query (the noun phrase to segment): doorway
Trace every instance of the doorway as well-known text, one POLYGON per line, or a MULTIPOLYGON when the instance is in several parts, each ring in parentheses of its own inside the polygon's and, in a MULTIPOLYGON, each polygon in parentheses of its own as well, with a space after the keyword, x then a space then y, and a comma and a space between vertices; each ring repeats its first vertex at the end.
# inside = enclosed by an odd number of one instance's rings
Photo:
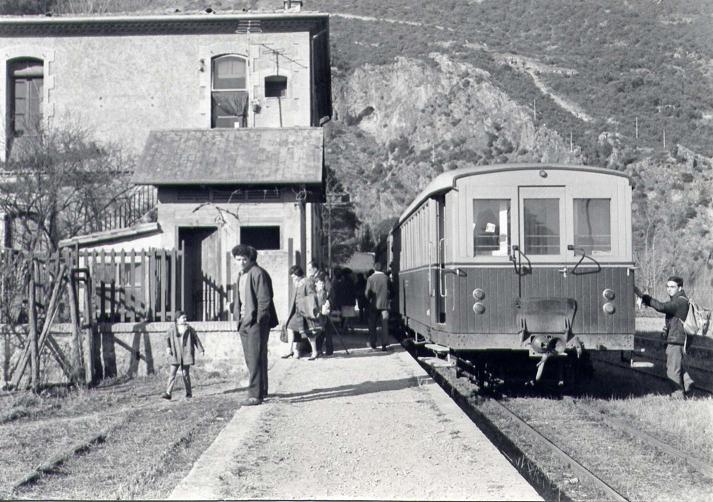
POLYGON ((184 308, 189 320, 198 321, 218 320, 225 309, 227 296, 224 288, 221 283, 220 256, 220 233, 217 227, 179 227, 178 235, 179 245, 184 251, 184 279, 182 295, 184 308))

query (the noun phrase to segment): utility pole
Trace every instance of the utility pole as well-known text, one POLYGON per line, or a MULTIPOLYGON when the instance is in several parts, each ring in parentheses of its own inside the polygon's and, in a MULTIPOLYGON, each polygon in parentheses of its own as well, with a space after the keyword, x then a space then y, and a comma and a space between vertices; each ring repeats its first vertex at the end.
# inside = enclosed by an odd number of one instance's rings
POLYGON ((533 123, 537 124, 536 123, 537 118, 536 117, 537 112, 536 109, 536 98, 534 98, 533 101, 533 123))

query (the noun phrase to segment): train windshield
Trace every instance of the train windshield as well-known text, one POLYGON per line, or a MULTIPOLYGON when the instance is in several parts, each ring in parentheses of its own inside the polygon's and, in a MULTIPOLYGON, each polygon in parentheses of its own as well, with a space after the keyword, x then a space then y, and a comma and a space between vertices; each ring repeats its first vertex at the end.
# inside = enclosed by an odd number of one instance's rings
POLYGON ((611 254, 612 247, 611 224, 610 216, 611 210, 611 199, 600 198, 596 199, 592 198, 582 199, 574 198, 573 203, 574 231, 574 246, 583 250, 588 254, 611 254))
POLYGON ((474 256, 507 256, 510 248, 511 238, 511 216, 509 199, 475 199, 473 203, 473 230, 474 256))
POLYGON ((526 198, 523 200, 524 212, 524 251, 529 255, 560 255, 560 200, 547 198, 533 199, 526 198))

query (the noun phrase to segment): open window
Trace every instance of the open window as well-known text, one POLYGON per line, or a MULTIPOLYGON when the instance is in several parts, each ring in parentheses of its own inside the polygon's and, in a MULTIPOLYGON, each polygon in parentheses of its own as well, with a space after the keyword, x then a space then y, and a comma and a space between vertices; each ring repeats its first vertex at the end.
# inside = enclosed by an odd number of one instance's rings
POLYGON ((279 98, 286 97, 287 89, 287 77, 279 75, 273 75, 265 77, 264 83, 265 87, 265 97, 268 98, 272 97, 275 98, 279 98))
POLYGON ((235 128, 247 126, 247 119, 249 95, 247 89, 247 62, 245 58, 231 54, 218 56, 212 59, 211 90, 211 99, 212 105, 211 128, 235 128))
POLYGON ((252 246, 257 250, 280 250, 280 226, 240 226, 240 243, 252 246))

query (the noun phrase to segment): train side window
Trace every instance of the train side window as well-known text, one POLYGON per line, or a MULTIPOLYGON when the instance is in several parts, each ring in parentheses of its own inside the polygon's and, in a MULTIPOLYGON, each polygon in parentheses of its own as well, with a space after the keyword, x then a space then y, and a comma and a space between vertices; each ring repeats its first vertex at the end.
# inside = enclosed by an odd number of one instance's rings
POLYGON ((524 209, 524 253, 532 255, 560 255, 560 232, 559 199, 551 199, 545 198, 529 199, 523 199, 524 209))
POLYGON ((511 241, 511 222, 510 199, 473 199, 473 228, 474 256, 507 256, 511 241))
POLYGON ((611 199, 605 199, 586 198, 582 199, 573 199, 574 219, 574 246, 582 249, 588 254, 611 254, 611 222, 610 218, 611 210, 611 199))

